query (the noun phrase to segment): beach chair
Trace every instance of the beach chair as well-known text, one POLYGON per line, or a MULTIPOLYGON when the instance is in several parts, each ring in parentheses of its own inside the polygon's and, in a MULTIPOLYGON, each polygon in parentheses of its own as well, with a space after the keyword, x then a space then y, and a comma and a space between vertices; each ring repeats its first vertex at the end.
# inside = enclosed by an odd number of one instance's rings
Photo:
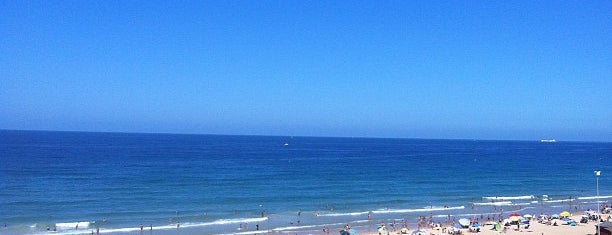
POLYGON ((502 229, 502 227, 500 223, 496 223, 496 225, 495 223, 492 230, 499 231, 503 230, 502 229))

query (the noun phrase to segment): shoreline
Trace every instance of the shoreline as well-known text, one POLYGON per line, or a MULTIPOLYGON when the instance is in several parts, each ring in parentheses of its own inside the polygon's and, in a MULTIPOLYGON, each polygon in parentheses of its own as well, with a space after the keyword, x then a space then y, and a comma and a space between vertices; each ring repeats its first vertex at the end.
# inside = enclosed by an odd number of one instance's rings
MULTIPOLYGON (((287 226, 268 227, 269 217, 263 217, 258 219, 253 218, 249 219, 250 223, 240 223, 240 229, 233 227, 238 221, 223 220, 226 224, 209 225, 205 226, 195 223, 179 223, 178 225, 170 224, 159 226, 144 225, 144 229, 138 226, 123 228, 97 228, 87 222, 77 222, 81 227, 77 229, 66 228, 67 223, 63 223, 61 229, 55 232, 51 231, 28 231, 17 232, 14 234, 49 234, 66 235, 89 234, 155 234, 170 235, 179 234, 183 235, 196 234, 234 234, 238 235, 285 234, 299 235, 318 234, 336 234, 347 224, 357 230, 359 234, 378 235, 378 225, 385 223, 389 229, 389 234, 400 234, 400 229, 406 226, 410 235, 418 229, 416 220, 403 219, 403 220, 380 218, 375 217, 370 219, 358 220, 352 220, 352 222, 339 222, 344 220, 336 220, 336 223, 314 224, 291 224, 287 226), (323 232, 325 227, 329 233, 323 232), (394 223, 396 229, 392 230, 394 223), (261 229, 256 231, 256 226, 261 229)), ((584 211, 573 212, 570 217, 577 222, 577 226, 562 225, 556 226, 541 224, 533 217, 528 229, 515 230, 513 225, 504 233, 511 234, 577 234, 582 235, 593 234, 596 222, 589 220, 587 224, 579 223, 584 211)), ((450 219, 454 222, 462 218, 479 220, 483 222, 491 215, 500 213, 466 214, 450 214, 446 216, 430 213, 430 220, 437 224, 441 224, 440 229, 449 227, 447 220, 450 219)), ((504 211, 502 218, 506 218, 511 213, 530 214, 535 208, 526 208, 519 210, 513 210, 504 211)), ((493 225, 483 223, 481 230, 478 234, 498 234, 502 231, 492 231, 493 225)), ((433 230, 427 225, 427 235, 443 235, 442 230, 433 230)), ((557 209, 548 211, 559 211, 555 214, 560 214, 561 210, 557 209)), ((491 216, 493 222, 499 217, 491 216)), ((421 216, 423 220, 427 220, 426 216, 421 216)), ((463 234, 469 234, 465 228, 463 234)), ((409 219, 405 214, 400 214, 409 219)), ((535 213, 531 214, 537 217, 535 213)))

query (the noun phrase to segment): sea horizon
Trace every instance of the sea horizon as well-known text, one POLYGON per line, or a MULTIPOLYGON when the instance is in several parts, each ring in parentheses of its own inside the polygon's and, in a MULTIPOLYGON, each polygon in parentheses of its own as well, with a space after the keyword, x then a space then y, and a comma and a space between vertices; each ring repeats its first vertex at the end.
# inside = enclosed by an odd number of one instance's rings
POLYGON ((346 138, 369 139, 393 139, 416 140, 446 140, 469 141, 503 141, 530 142, 535 141, 540 142, 543 140, 554 140, 553 143, 560 142, 573 142, 596 143, 612 143, 612 141, 604 140, 586 140, 562 139, 550 138, 528 139, 511 139, 479 138, 438 138, 416 137, 373 136, 352 136, 330 135, 286 135, 264 134, 216 133, 205 133, 161 132, 151 132, 129 131, 105 131, 83 130, 65 130, 43 129, 4 129, 0 128, 0 131, 11 131, 34 132, 64 132, 87 133, 111 133, 120 134, 155 134, 178 135, 191 135, 214 136, 241 136, 264 137, 294 137, 317 138, 346 138))

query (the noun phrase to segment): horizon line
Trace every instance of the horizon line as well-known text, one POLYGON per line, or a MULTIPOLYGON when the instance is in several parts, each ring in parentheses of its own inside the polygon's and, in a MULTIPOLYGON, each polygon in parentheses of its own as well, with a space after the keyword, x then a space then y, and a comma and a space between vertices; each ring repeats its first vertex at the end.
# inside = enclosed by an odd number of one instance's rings
MULTIPOLYGON (((180 135, 225 136, 249 136, 272 137, 284 137, 317 138, 344 138, 367 139, 394 139, 417 140, 444 140, 467 141, 503 141, 526 142, 541 142, 541 140, 550 138, 534 139, 498 139, 454 138, 432 138, 410 137, 390 137, 368 136, 327 136, 323 135, 319 136, 309 135, 283 135, 261 134, 240 134, 206 133, 191 133, 169 132, 152 132, 130 131, 103 131, 81 130, 63 130, 41 129, 8 129, 0 128, 0 131, 12 131, 35 132, 61 132, 84 133, 97 133, 120 134, 149 134, 180 135)), ((596 143, 612 143, 612 141, 577 140, 560 140, 555 138, 551 138, 556 140, 555 143, 545 143, 548 144, 553 144, 561 142, 573 142, 596 143)))

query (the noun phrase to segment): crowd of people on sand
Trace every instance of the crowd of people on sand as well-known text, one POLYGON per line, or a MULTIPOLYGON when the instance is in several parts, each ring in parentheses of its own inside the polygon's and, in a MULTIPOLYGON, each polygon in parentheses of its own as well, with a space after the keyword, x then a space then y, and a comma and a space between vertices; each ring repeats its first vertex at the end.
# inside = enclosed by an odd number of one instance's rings
MULTIPOLYGON (((466 231, 476 233, 480 232, 483 225, 490 225, 492 230, 503 232, 512 229, 519 231, 528 231, 532 219, 530 215, 528 219, 517 215, 520 220, 513 218, 515 213, 509 213, 507 219, 503 213, 485 216, 485 215, 476 216, 468 220, 467 224, 448 215, 444 224, 438 221, 434 221, 432 213, 428 217, 424 216, 420 216, 416 222, 416 229, 410 234, 429 234, 425 230, 439 230, 444 234, 462 234, 466 231)), ((394 220, 390 222, 381 221, 376 229, 378 235, 403 234, 409 234, 408 221, 404 219, 400 221, 394 220)), ((554 215, 542 215, 538 218, 533 218, 533 222, 537 221, 541 223, 554 226, 563 224, 572 225, 573 222, 569 215, 564 216, 554 215)), ((602 222, 611 220, 610 212, 612 214, 612 209, 606 203, 599 212, 592 210, 586 211, 583 217, 596 215, 596 219, 590 218, 594 221, 598 221, 602 222)), ((347 223, 340 232, 341 235, 352 235, 357 233, 347 223)), ((325 226, 323 229, 324 234, 329 234, 329 228, 325 226)), ((368 214, 368 220, 372 220, 371 214, 368 214)))

